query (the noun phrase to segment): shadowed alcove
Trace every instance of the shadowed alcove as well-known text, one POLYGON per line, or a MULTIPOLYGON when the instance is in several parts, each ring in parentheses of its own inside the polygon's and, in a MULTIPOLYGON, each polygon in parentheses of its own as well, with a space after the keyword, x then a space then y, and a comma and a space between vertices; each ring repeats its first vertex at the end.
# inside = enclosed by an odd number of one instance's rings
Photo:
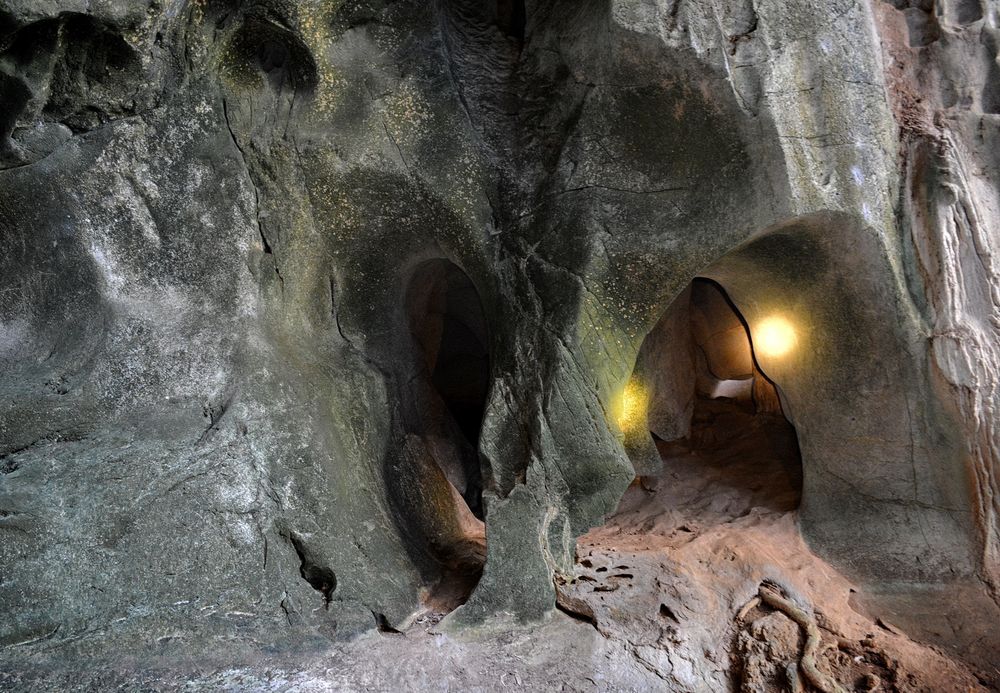
POLYGON ((505 35, 519 42, 523 42, 525 34, 526 12, 524 0, 498 0, 496 4, 496 14, 497 24, 505 35))
POLYGON ((407 420, 409 454, 422 468, 430 506, 419 509, 433 526, 425 529, 431 554, 440 565, 440 574, 430 589, 429 602, 436 611, 447 611, 464 602, 479 580, 485 558, 485 512, 482 496, 483 486, 478 450, 479 436, 486 405, 490 379, 489 336, 479 294, 466 273, 449 260, 437 259, 424 262, 415 269, 406 292, 406 314, 412 342, 414 375, 408 388, 411 394, 407 420))

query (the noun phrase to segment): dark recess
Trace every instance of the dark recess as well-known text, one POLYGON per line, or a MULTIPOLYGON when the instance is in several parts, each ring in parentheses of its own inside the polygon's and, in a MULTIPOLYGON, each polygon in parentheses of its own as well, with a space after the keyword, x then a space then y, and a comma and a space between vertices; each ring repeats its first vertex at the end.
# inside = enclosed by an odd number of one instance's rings
POLYGON ((401 632, 390 625, 386 616, 382 613, 374 612, 373 610, 372 614, 378 631, 384 633, 398 634, 401 632))
POLYGON ((7 36, 16 31, 18 27, 18 23, 14 15, 0 10, 0 49, 2 49, 3 43, 7 36))
POLYGON ((328 567, 319 564, 313 556, 301 538, 294 533, 289 535, 289 539, 300 560, 300 574, 315 590, 321 593, 324 601, 324 605, 328 608, 337 585, 337 580, 334 571, 328 567))
POLYGON ((445 260, 426 262, 415 275, 410 288, 410 329, 421 352, 418 356, 463 440, 454 441, 463 452, 466 488, 463 495, 472 512, 483 519, 481 474, 477 449, 487 402, 490 376, 487 329, 478 293, 468 276, 457 265, 445 260))
POLYGON ((496 13, 498 25, 505 34, 522 44, 525 38, 526 20, 526 12, 524 0, 498 0, 496 13))

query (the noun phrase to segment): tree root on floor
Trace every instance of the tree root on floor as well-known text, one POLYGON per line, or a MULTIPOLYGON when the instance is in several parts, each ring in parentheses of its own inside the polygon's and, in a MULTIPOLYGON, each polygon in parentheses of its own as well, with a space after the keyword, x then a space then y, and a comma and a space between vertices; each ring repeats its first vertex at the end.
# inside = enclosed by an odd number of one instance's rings
POLYGON ((760 597, 756 596, 750 600, 741 608, 736 617, 737 621, 743 621, 749 612, 761 603, 760 597))
MULTIPOLYGON (((770 607, 783 613, 801 627, 806 632, 806 640, 799 666, 806 680, 813 686, 824 693, 848 693, 834 680, 816 668, 816 655, 821 641, 818 627, 811 616, 769 587, 762 583, 758 592, 759 599, 770 607)), ((788 671, 791 686, 795 689, 798 677, 792 678, 794 671, 788 671)), ((744 607, 740 612, 740 617, 744 616, 751 609, 744 607)))

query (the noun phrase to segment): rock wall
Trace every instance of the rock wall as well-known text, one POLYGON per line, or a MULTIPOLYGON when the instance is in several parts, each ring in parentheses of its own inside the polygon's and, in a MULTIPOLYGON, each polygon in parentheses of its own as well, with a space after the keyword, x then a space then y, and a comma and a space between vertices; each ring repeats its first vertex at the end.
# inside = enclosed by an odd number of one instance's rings
POLYGON ((278 649, 409 623, 427 589, 454 569, 440 549, 462 539, 453 492, 425 439, 421 393, 429 384, 407 316, 406 293, 426 260, 447 259, 463 270, 478 291, 489 333, 490 391, 479 442, 487 541, 483 579, 445 627, 542 618, 555 607, 553 576, 573 566, 575 539, 612 512, 635 473, 613 411, 646 334, 696 275, 724 286, 751 328, 776 311, 795 322, 800 344, 790 359, 760 359, 782 392, 804 456, 802 531, 811 548, 864 584, 891 589, 902 605, 928 585, 970 585, 993 609, 998 576, 998 281, 997 7, 967 0, 903 7, 877 1, 597 0, 491 3, 456 0, 53 2, 6 0, 0 7, 0 423, 0 643, 11 645, 44 638, 81 648, 189 648, 210 641, 234 650, 256 641, 278 649))

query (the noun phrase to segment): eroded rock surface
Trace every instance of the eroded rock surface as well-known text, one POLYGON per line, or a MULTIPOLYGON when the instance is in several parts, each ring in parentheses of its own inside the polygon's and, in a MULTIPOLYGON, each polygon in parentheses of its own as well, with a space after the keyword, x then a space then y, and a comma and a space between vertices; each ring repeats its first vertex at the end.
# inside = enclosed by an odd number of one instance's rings
MULTIPOLYGON (((856 642, 879 616, 894 624, 884 644, 826 653, 829 672, 933 689, 929 666, 972 685, 999 685, 1000 447, 998 443, 1000 147, 999 7, 988 0, 781 2, 769 0, 441 0, 196 0, 0 0, 0 648, 41 687, 46 666, 84 656, 153 658, 289 656, 336 647, 362 658, 346 638, 389 638, 368 654, 383 662, 398 629, 423 653, 460 637, 481 637, 486 651, 544 620, 568 643, 585 643, 611 673, 595 687, 641 688, 663 675, 680 687, 738 686, 738 670, 774 682, 793 635, 773 612, 753 611, 746 629, 736 627, 736 613, 768 579, 831 616, 829 632, 856 642), (649 430, 668 441, 687 437, 694 401, 664 397, 622 422, 620 402, 631 381, 660 394, 691 385, 692 345, 643 342, 699 276, 723 287, 753 336, 776 314, 796 328, 796 348, 783 356, 756 352, 752 370, 772 380, 801 452, 801 504, 797 512, 757 498, 748 514, 686 535, 674 514, 685 490, 662 472, 649 430), (555 612, 559 589, 584 575, 578 538, 605 525, 638 474, 660 504, 628 541, 648 543, 630 577, 655 610, 592 615, 609 640, 555 612), (779 542, 795 551, 773 557, 780 576, 759 562, 779 542), (679 589, 670 603, 653 596, 666 584, 679 589), (870 667, 837 664, 841 656, 861 657, 870 667)), ((732 498, 716 479, 698 495, 707 508, 732 498)), ((370 685, 427 680, 389 676, 370 685)))

